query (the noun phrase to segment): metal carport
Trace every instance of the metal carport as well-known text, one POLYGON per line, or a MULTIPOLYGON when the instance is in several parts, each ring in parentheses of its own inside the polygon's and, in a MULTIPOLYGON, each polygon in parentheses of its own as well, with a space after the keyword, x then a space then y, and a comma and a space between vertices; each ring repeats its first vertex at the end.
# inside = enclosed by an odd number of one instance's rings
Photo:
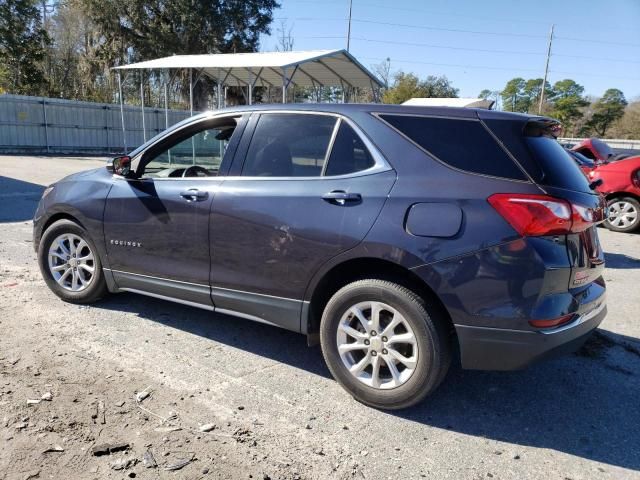
MULTIPOLYGON (((287 88, 291 85, 301 87, 321 87, 334 86, 342 88, 344 102, 344 91, 348 88, 356 88, 371 89, 375 99, 383 83, 346 50, 313 50, 308 51, 267 52, 223 54, 174 55, 136 63, 114 67, 118 72, 119 96, 122 111, 123 102, 120 70, 153 70, 164 71, 184 69, 189 70, 189 100, 190 110, 193 115, 193 74, 196 73, 196 82, 200 75, 206 75, 216 82, 216 103, 218 108, 224 106, 223 88, 227 86, 247 88, 246 100, 248 104, 253 104, 253 87, 282 87, 282 102, 286 103, 287 88)), ((168 110, 166 80, 164 84, 165 98, 165 110, 168 110)), ((144 96, 141 95, 143 113, 142 121, 144 126, 144 96)), ((123 115, 122 117, 123 131, 125 130, 123 115)), ((144 86, 141 81, 141 94, 144 86)))

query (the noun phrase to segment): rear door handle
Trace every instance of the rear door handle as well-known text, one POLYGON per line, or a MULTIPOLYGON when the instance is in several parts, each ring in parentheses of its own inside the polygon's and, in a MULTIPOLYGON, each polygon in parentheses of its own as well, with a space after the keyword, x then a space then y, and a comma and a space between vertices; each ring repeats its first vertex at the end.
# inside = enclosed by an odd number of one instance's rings
POLYGON ((180 196, 184 198, 189 201, 200 201, 204 200, 208 198, 208 192, 199 190, 195 188, 185 190, 180 193, 180 196))
POLYGON ((362 201, 362 196, 358 193, 350 193, 340 190, 335 190, 322 195, 323 200, 333 204, 342 205, 349 203, 358 203, 362 201))

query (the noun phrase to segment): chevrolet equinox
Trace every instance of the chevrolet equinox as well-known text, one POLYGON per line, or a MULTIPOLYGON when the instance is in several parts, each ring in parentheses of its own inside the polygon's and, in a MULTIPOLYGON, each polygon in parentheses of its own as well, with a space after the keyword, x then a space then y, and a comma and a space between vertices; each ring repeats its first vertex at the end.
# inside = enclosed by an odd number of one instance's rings
POLYGON ((603 254, 595 227, 603 220, 604 202, 555 138, 560 124, 544 117, 471 109, 377 105, 305 104, 243 107, 200 114, 171 127, 126 156, 115 158, 107 167, 72 175, 46 188, 34 218, 34 243, 44 281, 64 302, 91 303, 111 292, 133 292, 281 327, 307 335, 310 344, 320 343, 327 366, 338 382, 359 401, 378 408, 399 409, 418 403, 442 382, 454 355, 465 369, 512 370, 579 346, 606 315, 603 254))

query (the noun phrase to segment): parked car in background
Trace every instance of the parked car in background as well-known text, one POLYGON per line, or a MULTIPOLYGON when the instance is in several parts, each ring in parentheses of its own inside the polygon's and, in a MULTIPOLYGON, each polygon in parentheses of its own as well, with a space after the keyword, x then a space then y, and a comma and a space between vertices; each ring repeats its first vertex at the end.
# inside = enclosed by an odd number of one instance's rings
POLYGON ((512 370, 578 347, 607 315, 604 258, 596 227, 604 218, 604 202, 555 139, 559 123, 547 118, 477 109, 386 105, 299 104, 276 106, 264 105, 205 113, 180 123, 107 167, 72 175, 46 188, 34 217, 34 244, 43 278, 50 289, 66 302, 91 303, 110 292, 134 292, 305 333, 312 344, 319 341, 330 372, 357 400, 379 408, 397 409, 412 405, 436 389, 445 377, 454 353, 459 353, 463 369, 512 370))
POLYGON ((592 184, 600 180, 600 184, 595 187, 598 192, 604 195, 607 201, 607 216, 604 225, 611 230, 622 232, 631 232, 640 228, 640 156, 630 157, 614 162, 607 161, 597 162, 586 157, 577 151, 568 150, 568 152, 592 184))
POLYGON ((616 161, 628 158, 636 157, 640 158, 640 156, 627 153, 617 153, 605 142, 597 138, 590 138, 584 140, 578 144, 571 147, 571 150, 580 154, 589 159, 593 160, 597 163, 616 161))

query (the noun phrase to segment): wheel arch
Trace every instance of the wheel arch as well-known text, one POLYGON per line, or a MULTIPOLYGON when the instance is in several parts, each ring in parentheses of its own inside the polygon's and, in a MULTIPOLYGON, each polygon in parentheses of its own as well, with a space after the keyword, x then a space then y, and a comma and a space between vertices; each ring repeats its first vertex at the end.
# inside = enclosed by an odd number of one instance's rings
POLYGON ((435 308, 447 322, 451 333, 455 334, 452 319, 447 309, 434 290, 412 270, 391 261, 373 257, 360 257, 346 260, 332 267, 317 281, 303 315, 303 331, 307 334, 310 345, 317 344, 320 322, 324 308, 331 297, 342 287, 357 280, 370 279, 388 280, 408 288, 420 296, 431 308, 435 308))
POLYGON ((640 202, 640 195, 636 194, 632 192, 624 191, 617 191, 613 192, 607 193, 605 195, 605 199, 610 200, 616 198, 629 197, 635 199, 635 200, 640 202))

